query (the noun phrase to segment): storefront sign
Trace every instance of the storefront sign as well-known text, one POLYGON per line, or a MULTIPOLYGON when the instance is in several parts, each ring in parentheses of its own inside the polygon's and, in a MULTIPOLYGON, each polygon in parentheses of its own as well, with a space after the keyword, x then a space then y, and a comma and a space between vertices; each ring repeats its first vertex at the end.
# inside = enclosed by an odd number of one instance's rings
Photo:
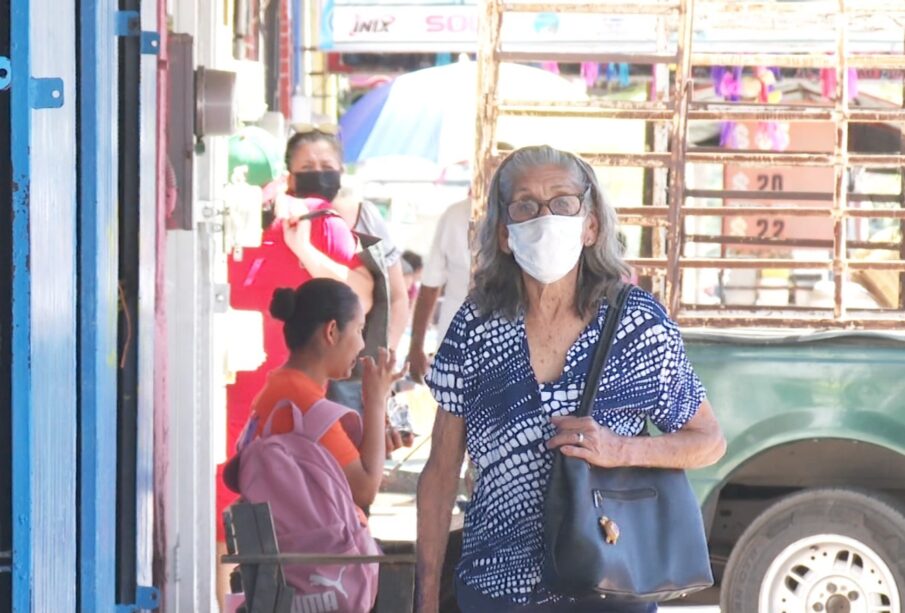
MULTIPOLYGON (((320 49, 336 52, 475 52, 480 9, 477 1, 452 3, 446 0, 436 3, 407 0, 321 0, 320 49)), ((552 11, 539 13, 505 13, 502 35, 504 44, 513 48, 531 49, 535 44, 547 49, 566 52, 589 53, 600 50, 628 53, 657 53, 657 17, 640 15, 611 15, 552 11)), ((693 47, 698 51, 736 51, 754 48, 766 50, 780 42, 786 50, 790 45, 810 53, 835 51, 836 43, 834 34, 818 27, 796 29, 792 41, 781 31, 746 31, 742 37, 738 31, 726 28, 718 14, 696 16, 693 47)), ((859 32, 851 34, 850 52, 860 50, 899 52, 901 39, 887 33, 859 32)), ((670 53, 676 50, 675 28, 670 28, 670 53)))
MULTIPOLYGON (((320 49, 341 52, 382 52, 389 51, 436 52, 476 52, 479 8, 475 5, 420 5, 338 4, 328 0, 323 4, 320 49)), ((515 13, 505 16, 502 34, 504 44, 516 46, 541 43, 548 47, 552 45, 588 49, 588 45, 620 43, 630 44, 633 51, 655 51, 656 18, 649 16, 632 17, 583 14, 548 13, 515 13)))

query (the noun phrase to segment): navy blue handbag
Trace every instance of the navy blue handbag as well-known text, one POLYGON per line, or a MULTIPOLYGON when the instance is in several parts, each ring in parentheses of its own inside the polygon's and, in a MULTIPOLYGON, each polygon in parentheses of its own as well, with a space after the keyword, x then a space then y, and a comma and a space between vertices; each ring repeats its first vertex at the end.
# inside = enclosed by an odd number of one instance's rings
MULTIPOLYGON (((712 586, 713 580, 701 510, 683 470, 632 467, 611 469, 595 467, 582 460, 556 453, 545 501, 545 542, 544 583, 555 592, 579 598, 597 594, 618 601, 665 601, 712 586)), ((611 350, 631 285, 622 288, 607 314, 605 324, 589 370, 588 378, 576 416, 583 417, 591 414, 601 374, 611 350)))

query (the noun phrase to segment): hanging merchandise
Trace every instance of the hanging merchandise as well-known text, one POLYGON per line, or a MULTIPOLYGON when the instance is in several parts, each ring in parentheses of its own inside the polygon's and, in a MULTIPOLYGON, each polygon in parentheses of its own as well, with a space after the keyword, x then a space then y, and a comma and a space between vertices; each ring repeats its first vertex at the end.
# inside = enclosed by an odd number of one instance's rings
MULTIPOLYGON (((836 72, 834 68, 825 68, 820 70, 820 76, 822 95, 823 97, 831 100, 835 99, 837 83, 836 72)), ((848 97, 849 101, 857 97, 859 92, 858 81, 858 74, 857 69, 848 68, 848 80, 849 84, 848 97)))
POLYGON ((756 67, 754 70, 754 75, 759 84, 759 88, 758 101, 766 104, 778 104, 782 99, 782 92, 776 88, 776 83, 779 77, 778 69, 774 68, 756 67))
MULTIPOLYGON (((714 67, 711 74, 715 93, 728 102, 755 101, 761 104, 779 104, 782 100, 782 93, 777 87, 777 81, 780 75, 778 68, 755 67, 752 75, 745 75, 742 67, 714 67)), ((788 125, 781 122, 762 121, 757 123, 753 135, 731 120, 722 123, 719 146, 734 149, 752 149, 783 151, 789 147, 788 125)))
MULTIPOLYGON (((729 68, 714 66, 711 73, 715 94, 730 102, 738 102, 741 98, 741 83, 742 67, 729 68)), ((721 122, 720 146, 727 148, 740 148, 735 140, 735 122, 729 121, 721 122)))
POLYGON ((618 66, 619 82, 620 88, 627 88, 630 86, 629 71, 629 63, 621 63, 618 66))
POLYGON ((616 82, 619 88, 623 89, 630 86, 629 71, 629 64, 625 63, 609 63, 606 67, 605 77, 608 85, 614 82, 616 82))
POLYGON ((588 88, 592 88, 595 87, 599 78, 600 70, 599 64, 595 62, 582 62, 580 66, 580 71, 582 79, 584 80, 588 88))
POLYGON ((557 62, 553 61, 545 61, 540 63, 540 68, 547 71, 557 75, 561 74, 560 73, 559 66, 557 62))
MULTIPOLYGON (((790 144, 788 124, 783 122, 766 121, 758 123, 755 132, 755 144, 758 149, 780 151, 786 150, 790 144)), ((776 83, 779 77, 779 72, 778 68, 755 67, 754 75, 759 85, 757 100, 763 104, 779 104, 782 100, 782 92, 777 88, 776 83)))

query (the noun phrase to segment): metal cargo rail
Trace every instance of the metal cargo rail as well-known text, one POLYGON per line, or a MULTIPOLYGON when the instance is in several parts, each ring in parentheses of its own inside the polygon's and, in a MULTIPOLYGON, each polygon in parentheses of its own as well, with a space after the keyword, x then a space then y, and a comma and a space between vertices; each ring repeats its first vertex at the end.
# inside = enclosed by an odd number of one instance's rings
POLYGON ((644 257, 628 260, 649 287, 666 304, 672 316, 683 325, 882 329, 905 327, 905 240, 879 242, 849 239, 848 225, 852 219, 898 219, 899 232, 905 237, 905 136, 900 136, 905 117, 905 108, 850 108, 850 68, 900 71, 905 93, 905 55, 852 44, 852 29, 879 28, 905 41, 905 3, 900 0, 808 0, 797 2, 765 2, 698 0, 619 2, 600 0, 552 2, 519 2, 515 0, 484 0, 479 29, 478 102, 473 214, 480 217, 491 173, 501 158, 495 141, 500 116, 524 116, 643 120, 653 127, 647 153, 579 152, 594 166, 644 167, 648 182, 644 206, 615 204, 622 224, 641 226, 646 234, 644 257), (499 100, 496 92, 501 61, 619 62, 651 66, 653 81, 647 101, 591 99, 580 103, 499 100), (683 273, 697 269, 731 270, 751 268, 831 272, 834 286, 832 307, 697 304, 683 301, 683 273), (656 52, 626 53, 617 43, 596 45, 584 51, 555 43, 542 50, 507 44, 502 35, 505 15, 520 13, 575 13, 656 19, 656 52), (835 94, 831 103, 765 104, 695 101, 693 67, 760 66, 835 70, 835 94), (832 152, 782 152, 689 146, 689 121, 731 121, 832 122, 835 134, 832 152), (833 191, 816 192, 690 189, 686 184, 687 169, 700 164, 833 168, 833 191), (693 33, 707 29, 776 29, 776 25, 824 30, 834 40, 833 50, 802 51, 796 46, 782 52, 696 51, 693 33), (764 238, 687 232, 686 220, 698 217, 723 218, 741 215, 831 220, 832 238, 764 238), (872 309, 854 308, 846 300, 845 287, 849 274, 877 273, 893 274, 897 280, 897 303, 872 309), (896 124, 902 144, 896 153, 850 153, 849 126, 864 123, 896 124), (849 171, 854 168, 897 170, 902 186, 897 194, 862 194, 849 192, 849 171), (727 257, 725 247, 732 246, 826 249, 832 256, 824 259, 727 257), (722 245, 723 257, 711 258, 687 255, 689 243, 722 245), (850 203, 864 200, 897 204, 898 208, 852 208, 850 203), (895 251, 892 260, 856 254, 852 251, 895 251), (705 198, 718 200, 719 206, 694 206, 687 201, 705 198), (795 206, 794 201, 832 203, 827 208, 811 205, 795 206), (757 202, 772 199, 791 203, 780 206, 757 202), (726 201, 734 198, 753 202, 738 206, 726 201))

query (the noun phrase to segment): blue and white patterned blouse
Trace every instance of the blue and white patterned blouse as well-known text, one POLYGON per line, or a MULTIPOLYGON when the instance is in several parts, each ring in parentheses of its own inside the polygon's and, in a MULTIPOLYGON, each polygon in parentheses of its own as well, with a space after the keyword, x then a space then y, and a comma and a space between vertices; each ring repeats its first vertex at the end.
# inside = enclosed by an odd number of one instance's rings
MULTIPOLYGON (((520 603, 542 602, 559 599, 540 584, 543 555, 543 497, 554 457, 544 443, 555 434, 550 417, 575 413, 607 309, 605 304, 569 350, 562 375, 555 382, 538 384, 531 368, 523 317, 511 321, 499 316, 480 316, 475 306, 467 301, 455 316, 426 380, 442 409, 465 419, 467 451, 476 468, 475 490, 465 516, 463 553, 457 572, 462 582, 485 595, 520 603)), ((689 421, 705 398, 705 391, 687 359, 680 333, 661 305, 649 294, 635 287, 631 292, 600 385, 593 417, 620 435, 633 436, 642 432, 647 418, 664 432, 675 432, 689 421)))

